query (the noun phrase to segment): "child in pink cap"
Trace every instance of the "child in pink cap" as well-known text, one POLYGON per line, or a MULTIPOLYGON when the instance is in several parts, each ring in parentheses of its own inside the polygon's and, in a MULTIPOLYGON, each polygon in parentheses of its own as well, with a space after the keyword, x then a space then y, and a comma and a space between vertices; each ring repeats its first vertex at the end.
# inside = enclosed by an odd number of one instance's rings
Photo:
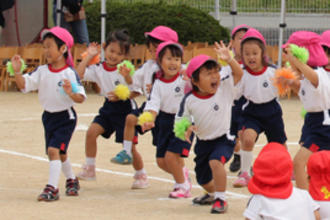
POLYGON ((21 75, 21 66, 20 57, 17 55, 12 58, 12 63, 15 74, 15 78, 18 88, 25 93, 38 90, 39 99, 44 109, 42 117, 45 133, 46 152, 50 161, 49 164, 49 176, 48 183, 38 198, 39 201, 53 201, 59 199, 58 181, 60 177, 61 168, 66 178, 66 195, 71 196, 78 196, 79 182, 73 172, 67 153, 68 146, 77 121, 77 116, 73 106, 74 103, 82 103, 86 97, 85 91, 76 72, 72 68, 72 57, 70 51, 73 44, 73 38, 67 30, 59 27, 50 28, 41 32, 46 60, 48 64, 37 67, 34 71, 28 74, 21 75))
POLYGON ((253 167, 254 174, 248 185, 248 189, 253 195, 250 199, 243 215, 248 220, 254 220, 295 219, 304 219, 308 220, 319 219, 319 212, 318 214, 319 205, 315 202, 313 200, 307 191, 295 188, 291 182, 291 178, 293 171, 293 166, 291 158, 285 146, 275 142, 271 142, 264 146, 255 161, 253 167))
POLYGON ((287 138, 285 133, 281 107, 278 101, 278 92, 272 81, 275 76, 276 67, 268 64, 266 54, 266 41, 260 32, 256 29, 250 28, 243 37, 241 41, 241 51, 244 67, 244 73, 239 86, 244 97, 246 98, 247 102, 243 105, 241 126, 242 130, 241 138, 241 172, 238 178, 233 183, 234 187, 246 187, 250 178, 250 174, 249 174, 253 159, 253 154, 252 152, 256 141, 259 135, 264 132, 268 142, 277 142, 285 145, 287 138))
MULTIPOLYGON (((178 34, 173 29, 161 25, 156 27, 151 32, 145 32, 146 44, 152 56, 152 58, 148 60, 137 70, 133 76, 132 93, 131 97, 137 97, 143 94, 147 99, 149 98, 152 85, 155 79, 155 73, 159 71, 159 67, 156 62, 156 50, 159 44, 166 41, 178 42, 178 34)), ((149 185, 141 154, 137 150, 136 146, 137 142, 136 136, 137 132, 142 135, 146 132, 142 132, 141 127, 137 123, 137 117, 142 113, 145 106, 145 101, 139 108, 133 111, 127 116, 125 121, 124 136, 123 146, 124 150, 120 151, 111 161, 122 165, 123 158, 132 158, 132 164, 135 171, 133 183, 131 189, 143 189, 148 187, 149 185)), ((154 128, 151 130, 153 138, 153 144, 156 145, 155 138, 158 129, 154 128)))
POLYGON ((312 197, 320 206, 320 216, 322 220, 330 220, 330 151, 320 151, 311 155, 308 161, 307 168, 309 179, 309 192, 312 197))
POLYGON ((226 172, 224 166, 226 162, 230 159, 233 153, 234 143, 234 137, 230 135, 230 129, 231 109, 235 94, 234 86, 238 83, 242 76, 243 71, 237 61, 230 56, 229 49, 221 41, 220 45, 216 43, 216 49, 221 59, 225 60, 230 65, 229 72, 227 68, 220 71, 220 65, 210 57, 205 55, 200 55, 195 57, 190 61, 186 72, 191 81, 193 88, 192 92, 188 93, 181 102, 180 109, 177 114, 177 121, 183 120, 187 120, 194 124, 188 127, 185 133, 186 141, 191 142, 189 138, 193 132, 197 135, 197 140, 194 149, 196 155, 195 162, 195 169, 197 181, 208 194, 193 199, 193 204, 200 205, 205 205, 212 204, 211 213, 224 213, 228 207, 225 191, 226 191, 226 172))
POLYGON ((321 42, 320 42, 328 58, 328 61, 327 65, 324 66, 325 71, 327 71, 329 75, 330 73, 330 30, 326 30, 328 31, 324 31, 321 36, 321 42))
POLYGON ((179 108, 180 102, 184 95, 184 89, 186 82, 181 74, 180 75, 183 53, 183 49, 181 45, 175 42, 167 41, 158 45, 156 52, 157 62, 160 69, 157 73, 157 78, 154 82, 150 96, 145 106, 143 112, 147 111, 152 114, 153 122, 147 122, 141 125, 143 132, 152 128, 158 130, 154 136, 154 143, 157 147, 156 156, 157 165, 166 172, 172 175, 175 181, 174 189, 169 195, 170 198, 187 198, 191 196, 190 192, 192 187, 189 176, 189 172, 187 168, 185 168, 183 157, 188 157, 191 145, 190 144, 175 137, 173 130, 173 127, 175 116, 179 108))
POLYGON ((308 190, 308 184, 307 173, 305 171, 308 159, 313 153, 322 150, 330 150, 330 74, 327 73, 323 67, 329 62, 320 44, 320 36, 314 32, 306 31, 297 31, 290 36, 287 43, 284 46, 284 58, 289 61, 291 66, 299 77, 297 80, 290 80, 281 78, 277 80, 284 85, 288 85, 298 94, 301 101, 307 112, 305 118, 301 136, 299 142, 301 146, 294 159, 294 171, 297 187, 308 190), (292 54, 289 44, 295 44, 308 50, 309 57, 306 65, 294 56, 292 54))

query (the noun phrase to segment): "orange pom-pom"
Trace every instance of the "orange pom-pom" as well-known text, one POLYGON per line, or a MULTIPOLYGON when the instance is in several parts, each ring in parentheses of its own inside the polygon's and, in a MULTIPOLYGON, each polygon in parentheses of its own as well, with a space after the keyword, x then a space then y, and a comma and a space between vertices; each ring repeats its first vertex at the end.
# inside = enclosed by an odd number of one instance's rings
POLYGON ((297 78, 293 71, 289 68, 279 68, 281 69, 277 69, 275 73, 274 86, 277 87, 278 91, 278 94, 282 97, 288 95, 289 98, 291 94, 291 90, 288 84, 286 83, 280 83, 281 80, 282 82, 284 81, 279 79, 282 78, 284 78, 284 80, 288 80, 291 79, 295 80, 297 78))
MULTIPOLYGON (((89 65, 97 64, 100 63, 100 55, 99 54, 95 56, 94 56, 88 64, 89 65)), ((81 55, 82 59, 86 59, 84 58, 88 55, 87 51, 83 52, 81 55)))

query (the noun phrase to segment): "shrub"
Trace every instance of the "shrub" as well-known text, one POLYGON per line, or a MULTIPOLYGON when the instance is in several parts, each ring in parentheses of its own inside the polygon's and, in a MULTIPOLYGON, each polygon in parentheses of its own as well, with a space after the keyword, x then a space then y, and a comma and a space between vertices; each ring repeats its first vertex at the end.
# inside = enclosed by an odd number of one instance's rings
MULTIPOLYGON (((219 22, 209 15, 204 12, 186 5, 169 5, 165 3, 136 3, 126 4, 115 2, 107 1, 107 7, 106 32, 108 33, 113 30, 125 28, 129 31, 130 36, 133 43, 143 44, 145 41, 144 32, 151 31, 156 25, 164 25, 170 27, 178 32, 180 43, 186 44, 188 41, 195 42, 206 42, 213 43, 216 41, 222 40, 227 41, 229 38, 229 33, 227 29, 219 25, 219 22)), ((91 4, 85 4, 85 8, 87 15, 87 21, 90 38, 90 41, 100 42, 101 35, 100 20, 100 1, 95 1, 91 4)))

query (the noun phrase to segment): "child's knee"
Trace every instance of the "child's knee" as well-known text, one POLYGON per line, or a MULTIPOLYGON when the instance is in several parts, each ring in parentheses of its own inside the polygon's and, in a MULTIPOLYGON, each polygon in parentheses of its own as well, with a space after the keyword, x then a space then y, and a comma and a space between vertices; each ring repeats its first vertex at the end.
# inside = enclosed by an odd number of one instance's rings
POLYGON ((52 147, 48 147, 47 151, 48 157, 50 160, 58 160, 60 158, 59 149, 52 147))
POLYGON ((213 172, 220 169, 224 169, 224 167, 222 163, 218 160, 210 160, 209 163, 210 167, 212 171, 213 172))
POLYGON ((126 126, 134 126, 132 127, 136 126, 137 122, 137 118, 134 114, 130 114, 128 115, 127 115, 125 123, 126 123, 126 126))

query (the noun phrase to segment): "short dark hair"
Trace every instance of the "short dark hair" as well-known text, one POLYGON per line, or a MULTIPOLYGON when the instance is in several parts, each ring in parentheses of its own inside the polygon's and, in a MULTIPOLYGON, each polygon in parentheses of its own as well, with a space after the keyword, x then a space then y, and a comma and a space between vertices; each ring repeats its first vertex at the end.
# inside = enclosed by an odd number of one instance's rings
MULTIPOLYGON (((65 45, 64 41, 63 41, 53 34, 54 33, 49 32, 45 34, 42 39, 43 41, 48 38, 50 39, 54 39, 55 42, 59 50, 63 45, 65 45)), ((66 51, 63 55, 65 59, 68 57, 68 51, 66 51)))
POLYGON ((125 29, 120 30, 114 31, 109 33, 107 39, 106 38, 105 48, 112 42, 118 42, 120 46, 121 51, 124 51, 124 54, 128 54, 130 47, 130 39, 128 33, 129 32, 125 29))
MULTIPOLYGON (((220 66, 217 62, 216 62, 212 60, 209 60, 207 61, 201 66, 192 73, 192 77, 191 80, 197 82, 199 81, 200 72, 202 68, 204 68, 208 70, 215 69, 213 68, 218 68, 219 70, 220 66)), ((199 91, 198 87, 196 86, 192 83, 193 91, 199 91)))
POLYGON ((183 54, 182 50, 177 46, 173 45, 169 45, 167 46, 166 46, 162 49, 158 55, 158 60, 161 61, 167 49, 170 51, 172 56, 175 57, 180 57, 182 61, 183 54))
POLYGON ((147 47, 149 47, 151 43, 154 47, 157 47, 160 43, 164 42, 163 41, 153 37, 149 35, 147 35, 146 40, 147 47))
POLYGON ((322 45, 322 47, 324 51, 327 55, 330 55, 330 48, 326 46, 322 45))
POLYGON ((262 52, 262 64, 265 66, 269 65, 268 64, 266 51, 266 47, 264 43, 260 40, 256 38, 249 38, 245 39, 245 40, 241 42, 241 53, 242 59, 244 58, 243 53, 243 45, 247 42, 254 42, 261 48, 262 52))

